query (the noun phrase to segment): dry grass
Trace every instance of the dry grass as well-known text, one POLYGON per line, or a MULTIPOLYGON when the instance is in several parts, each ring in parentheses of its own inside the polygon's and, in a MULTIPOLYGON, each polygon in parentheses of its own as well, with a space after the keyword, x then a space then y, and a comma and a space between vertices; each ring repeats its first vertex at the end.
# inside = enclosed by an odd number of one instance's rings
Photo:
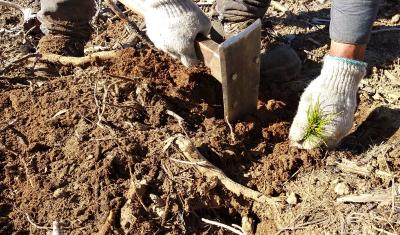
POLYGON ((300 196, 300 203, 294 206, 287 206, 279 212, 275 219, 275 223, 279 233, 287 233, 292 230, 295 234, 397 234, 400 229, 400 187, 398 173, 394 173, 394 162, 397 161, 392 153, 396 151, 400 148, 400 143, 392 145, 385 144, 373 147, 369 151, 359 155, 354 159, 351 159, 361 165, 367 165, 373 169, 373 172, 386 172, 390 174, 372 174, 369 176, 361 176, 358 174, 343 172, 336 166, 336 163, 345 157, 343 153, 338 151, 330 153, 327 159, 327 165, 322 169, 298 175, 297 179, 287 184, 286 187, 287 192, 293 192, 300 196), (388 200, 381 202, 377 201, 361 203, 343 203, 336 201, 340 196, 335 193, 334 189, 335 185, 340 182, 350 185, 350 195, 369 194, 373 195, 376 193, 387 194, 388 200))

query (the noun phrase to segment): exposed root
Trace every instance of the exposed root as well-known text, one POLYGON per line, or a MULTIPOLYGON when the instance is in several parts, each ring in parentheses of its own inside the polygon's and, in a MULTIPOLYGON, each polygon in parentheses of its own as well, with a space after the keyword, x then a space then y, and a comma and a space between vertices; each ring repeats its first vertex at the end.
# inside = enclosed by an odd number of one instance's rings
POLYGON ((209 179, 213 179, 217 178, 222 185, 228 190, 232 192, 237 195, 240 195, 258 202, 260 203, 267 204, 272 206, 276 206, 281 200, 280 198, 269 197, 259 192, 242 185, 234 181, 226 176, 223 171, 212 164, 201 154, 188 138, 180 134, 176 135, 174 141, 174 142, 182 152, 187 159, 191 162, 205 162, 202 164, 195 164, 194 166, 203 174, 209 179))
POLYGON ((111 51, 103 51, 94 53, 83 57, 79 57, 63 56, 55 54, 41 54, 41 59, 48 62, 57 63, 63 65, 81 66, 86 64, 95 62, 101 60, 108 60, 112 59, 117 58, 121 55, 121 51, 118 51, 115 50, 111 51))
POLYGON ((98 52, 82 57, 77 57, 65 56, 54 54, 45 54, 35 53, 27 54, 17 59, 12 61, 6 65, 3 69, 0 69, 0 75, 8 71, 19 64, 32 57, 37 57, 42 60, 47 62, 59 64, 67 66, 68 65, 77 66, 81 66, 89 63, 93 63, 97 61, 109 60, 112 59, 117 58, 121 55, 121 51, 114 50, 110 51, 104 51, 98 52))

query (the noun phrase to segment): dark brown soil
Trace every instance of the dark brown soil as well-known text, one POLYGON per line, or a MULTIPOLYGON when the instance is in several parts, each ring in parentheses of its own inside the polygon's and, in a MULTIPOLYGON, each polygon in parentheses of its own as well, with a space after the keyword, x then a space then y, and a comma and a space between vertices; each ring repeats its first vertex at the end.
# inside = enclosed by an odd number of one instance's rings
MULTIPOLYGON (((50 226, 56 220, 66 234, 95 234, 104 224, 110 212, 116 216, 111 222, 111 234, 226 234, 225 230, 202 223, 201 218, 222 221, 227 224, 241 224, 241 218, 247 216, 252 217, 260 235, 277 231, 274 223, 265 211, 267 205, 253 207, 253 202, 238 196, 202 176, 190 165, 180 163, 170 159, 184 159, 177 149, 163 150, 167 138, 183 131, 177 121, 165 112, 170 109, 185 120, 183 127, 203 155, 235 181, 268 195, 277 196, 286 196, 285 184, 296 177, 300 171, 304 174, 324 166, 325 150, 304 151, 289 147, 288 132, 302 90, 319 69, 312 60, 307 60, 302 77, 290 82, 273 82, 262 80, 257 111, 233 124, 234 139, 223 117, 221 86, 208 72, 207 68, 200 67, 188 69, 161 52, 141 45, 134 48, 124 49, 121 57, 108 61, 100 61, 82 68, 60 67, 60 77, 37 77, 20 67, 0 79, 0 234, 45 234, 43 230, 36 229, 27 221, 27 215, 39 225, 50 226), (136 192, 131 195, 132 185, 136 185, 136 192)), ((389 133, 382 135, 374 128, 371 133, 361 132, 367 128, 359 126, 370 113, 366 111, 370 103, 362 99, 356 122, 358 129, 343 143, 343 148, 360 151, 353 138, 360 136, 357 131, 364 133, 366 140, 373 135, 376 141, 391 138, 398 129, 396 122, 386 126, 389 133)), ((113 46, 116 40, 122 37, 123 23, 108 24, 104 22, 104 29, 90 41, 91 45, 113 46)), ((5 24, 14 24, 16 20, 7 13, 4 18, 8 20, 5 24)), ((386 121, 385 116, 371 116, 371 120, 386 121)), ((390 108, 389 113, 394 117, 397 113, 390 108)), ((6 55, 14 55, 17 48, 6 55)))

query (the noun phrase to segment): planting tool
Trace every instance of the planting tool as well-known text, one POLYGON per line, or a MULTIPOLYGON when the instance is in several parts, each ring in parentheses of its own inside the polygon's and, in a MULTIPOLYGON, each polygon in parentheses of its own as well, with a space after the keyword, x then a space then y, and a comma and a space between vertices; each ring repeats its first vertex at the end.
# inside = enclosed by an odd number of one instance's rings
MULTIPOLYGON (((211 74, 222 84, 223 95, 224 115, 227 120, 231 122, 235 121, 245 115, 256 111, 259 90, 260 72, 261 22, 262 21, 258 20, 238 34, 219 44, 213 40, 201 35, 196 38, 195 45, 197 57, 211 70, 211 74)), ((118 0, 128 8, 132 10, 141 16, 143 11, 141 8, 143 0, 118 0)))

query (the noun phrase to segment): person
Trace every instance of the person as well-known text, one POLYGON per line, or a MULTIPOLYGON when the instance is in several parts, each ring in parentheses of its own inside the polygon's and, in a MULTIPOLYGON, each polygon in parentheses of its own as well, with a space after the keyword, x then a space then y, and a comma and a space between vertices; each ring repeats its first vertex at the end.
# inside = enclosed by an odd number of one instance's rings
MULTIPOLYGON (((320 75, 311 82, 301 96, 297 111, 289 132, 289 138, 292 145, 305 149, 312 149, 325 144, 329 147, 335 147, 348 133, 352 127, 356 105, 356 96, 360 80, 365 76, 367 64, 363 61, 372 26, 378 11, 380 0, 332 0, 331 9, 330 35, 331 41, 329 53, 325 56, 320 75), (312 139, 306 138, 308 125, 307 114, 310 107, 320 106, 320 112, 329 116, 329 122, 324 125, 323 134, 312 139)), ((148 35, 156 47, 179 59, 186 67, 196 64, 197 60, 194 48, 195 37, 200 33, 207 35, 211 27, 211 22, 196 4, 190 0, 147 0, 143 1, 144 17, 148 35)), ((91 34, 91 28, 89 22, 95 11, 95 5, 93 0, 42 0, 38 18, 42 24, 42 30, 46 35, 39 41, 38 50, 42 53, 46 52, 74 56, 82 56, 84 46, 91 34)), ((246 27, 257 19, 263 17, 271 0, 216 0, 216 12, 225 32, 228 37, 246 27)))

